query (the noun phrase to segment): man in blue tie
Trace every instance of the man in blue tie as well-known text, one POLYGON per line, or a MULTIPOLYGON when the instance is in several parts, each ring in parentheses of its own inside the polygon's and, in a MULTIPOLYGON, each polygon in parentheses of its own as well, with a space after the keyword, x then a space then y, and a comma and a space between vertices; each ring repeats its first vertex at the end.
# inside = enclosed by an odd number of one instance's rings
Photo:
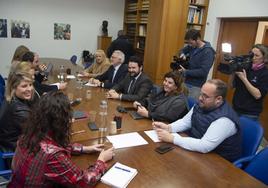
POLYGON ((128 69, 126 64, 123 64, 125 56, 124 53, 119 50, 115 50, 117 51, 114 51, 110 59, 112 65, 108 68, 108 70, 101 75, 97 76, 95 79, 93 78, 90 79, 89 82, 103 88, 109 89, 112 87, 124 78, 128 72, 128 69))
POLYGON ((140 100, 146 97, 150 92, 152 88, 152 82, 148 76, 144 73, 142 71, 143 67, 143 63, 141 59, 139 57, 135 56, 131 56, 129 60, 128 67, 128 73, 124 79, 114 86, 113 86, 111 90, 109 90, 107 94, 107 98, 124 100, 127 101, 133 101, 140 100))

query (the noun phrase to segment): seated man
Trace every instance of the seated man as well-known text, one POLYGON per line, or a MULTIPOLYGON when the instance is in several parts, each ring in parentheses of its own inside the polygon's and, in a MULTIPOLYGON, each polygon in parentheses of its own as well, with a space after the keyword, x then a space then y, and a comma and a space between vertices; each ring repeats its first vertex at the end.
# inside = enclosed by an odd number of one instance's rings
POLYGON ((173 143, 188 150, 206 153, 213 151, 217 153, 229 161, 233 161, 239 158, 241 154, 241 135, 239 125, 239 118, 232 108, 228 105, 225 99, 227 91, 227 85, 222 81, 218 79, 213 79, 208 81, 202 86, 198 104, 193 107, 184 117, 170 124, 166 124, 159 122, 152 122, 157 132, 159 139, 163 141, 173 143), (178 132, 187 131, 188 137, 183 137, 175 133, 178 132))
POLYGON ((124 53, 119 50, 117 50, 113 52, 113 53, 110 60, 112 65, 109 67, 107 71, 100 75, 90 79, 89 82, 93 84, 96 84, 97 86, 109 89, 112 87, 125 77, 127 73, 127 65, 123 64, 124 60, 124 53))
POLYGON ((140 100, 144 98, 148 95, 152 88, 152 82, 148 76, 146 74, 142 72, 143 64, 142 60, 140 58, 136 56, 132 56, 129 60, 128 67, 128 72, 129 72, 126 77, 112 88, 107 94, 107 98, 117 99, 129 101, 133 101, 140 100))

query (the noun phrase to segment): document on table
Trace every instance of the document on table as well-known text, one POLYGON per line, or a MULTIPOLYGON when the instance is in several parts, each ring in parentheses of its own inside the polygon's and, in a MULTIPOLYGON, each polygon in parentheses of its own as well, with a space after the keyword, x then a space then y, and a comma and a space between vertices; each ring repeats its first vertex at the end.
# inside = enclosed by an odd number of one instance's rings
POLYGON ((137 173, 137 169, 135 169, 117 162, 105 173, 101 179, 102 182, 110 186, 120 188, 125 188, 136 175, 137 173))
POLYGON ((67 74, 66 79, 74 79, 77 78, 73 75, 68 75, 67 74))
POLYGON ((148 144, 148 142, 141 136, 136 132, 131 133, 121 134, 119 135, 107 136, 107 139, 112 143, 114 148, 116 149, 128 147, 143 145, 148 144))
POLYGON ((85 84, 85 86, 96 87, 98 86, 95 84, 93 84, 89 82, 85 84))
POLYGON ((155 130, 151 130, 147 131, 144 131, 147 136, 151 138, 154 142, 160 142, 160 140, 158 138, 157 134, 155 130))

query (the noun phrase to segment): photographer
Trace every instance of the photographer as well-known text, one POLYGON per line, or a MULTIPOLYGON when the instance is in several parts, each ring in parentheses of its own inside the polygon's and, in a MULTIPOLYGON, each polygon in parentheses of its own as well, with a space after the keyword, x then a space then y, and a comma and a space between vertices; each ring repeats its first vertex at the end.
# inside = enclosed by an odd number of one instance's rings
POLYGON ((213 63, 215 55, 215 51, 211 46, 209 42, 203 41, 201 39, 200 31, 192 29, 187 32, 185 36, 185 40, 188 45, 182 49, 179 53, 180 54, 180 58, 186 59, 186 56, 189 56, 188 68, 186 70, 184 66, 179 66, 181 67, 180 71, 184 73, 185 79, 185 83, 189 90, 189 97, 194 97, 192 98, 198 99, 200 93, 200 89, 201 87, 205 82, 210 69, 213 63))
POLYGON ((251 51, 254 55, 252 61, 252 67, 247 70, 243 69, 243 72, 235 72, 235 74, 232 74, 230 82, 235 89, 233 100, 233 107, 236 112, 240 115, 246 116, 254 120, 258 120, 259 116, 262 111, 263 107, 263 101, 268 90, 268 70, 266 66, 268 62, 268 48, 261 44, 257 44, 253 46, 251 51))

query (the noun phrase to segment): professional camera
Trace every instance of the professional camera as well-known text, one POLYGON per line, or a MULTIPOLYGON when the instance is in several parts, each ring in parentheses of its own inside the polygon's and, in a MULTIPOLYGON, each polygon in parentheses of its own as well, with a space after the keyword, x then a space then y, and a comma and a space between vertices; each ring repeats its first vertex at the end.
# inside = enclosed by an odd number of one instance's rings
POLYGON ((242 72, 243 70, 243 69, 247 70, 251 68, 252 63, 252 59, 254 55, 255 54, 251 53, 247 55, 234 56, 224 55, 224 61, 228 62, 226 63, 220 63, 217 68, 219 71, 225 74, 231 74, 235 72, 242 72))
POLYGON ((84 60, 84 62, 93 62, 95 57, 94 54, 93 54, 89 51, 88 50, 84 50, 82 54, 82 56, 84 60))
POLYGON ((179 66, 183 66, 185 68, 189 67, 188 66, 188 62, 189 58, 190 57, 186 56, 186 59, 181 58, 176 56, 173 56, 173 60, 170 64, 170 68, 173 70, 178 70, 182 68, 179 66))

